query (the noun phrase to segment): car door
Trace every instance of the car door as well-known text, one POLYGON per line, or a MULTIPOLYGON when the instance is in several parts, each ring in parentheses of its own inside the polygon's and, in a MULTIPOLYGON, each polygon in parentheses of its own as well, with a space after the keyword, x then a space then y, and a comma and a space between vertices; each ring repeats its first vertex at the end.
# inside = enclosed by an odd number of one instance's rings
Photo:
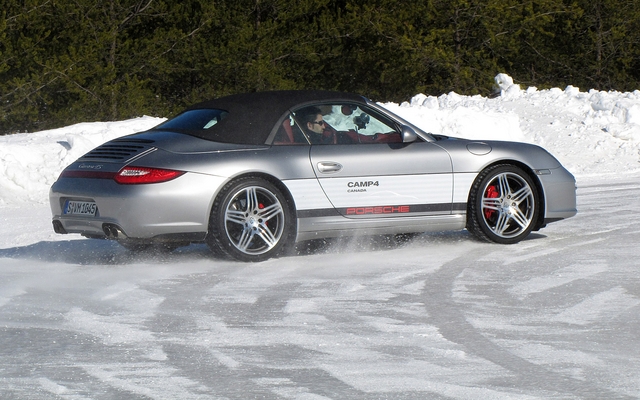
POLYGON ((391 120, 373 110, 361 105, 333 104, 330 108, 331 112, 323 113, 327 131, 333 131, 337 138, 324 144, 311 144, 310 159, 317 178, 328 199, 339 213, 348 218, 375 218, 387 216, 405 216, 451 214, 453 181, 451 160, 447 152, 435 144, 419 139, 411 143, 402 143, 400 127, 391 120))

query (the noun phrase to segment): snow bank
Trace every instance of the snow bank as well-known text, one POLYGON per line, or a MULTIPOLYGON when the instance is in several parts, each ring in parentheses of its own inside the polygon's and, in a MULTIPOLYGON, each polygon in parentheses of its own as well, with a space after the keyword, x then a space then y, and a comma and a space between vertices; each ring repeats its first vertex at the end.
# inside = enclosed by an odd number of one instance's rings
MULTIPOLYGON (((476 96, 463 96, 452 92, 437 97, 418 94, 405 103, 382 103, 382 105, 428 132, 473 139, 522 141, 541 145, 557 157, 580 181, 594 177, 612 176, 640 172, 640 91, 623 93, 595 91, 583 92, 572 86, 562 89, 539 90, 532 87, 523 90, 507 74, 499 74, 495 79, 501 95, 495 98, 476 96)), ((48 201, 48 189, 64 167, 94 147, 113 138, 148 129, 162 122, 161 118, 143 117, 125 121, 104 123, 84 123, 58 129, 35 133, 0 136, 0 205, 25 203, 44 203, 48 201)))
POLYGON ((119 122, 106 122, 82 123, 62 128, 34 133, 28 133, 5 136, 0 136, 0 205, 29 202, 42 203, 48 201, 48 189, 64 168, 91 149, 111 139, 151 128, 165 120, 160 118, 143 117, 119 122))
POLYGON ((450 136, 474 139, 523 141, 540 145, 552 153, 580 180, 640 172, 640 91, 623 93, 595 91, 581 92, 577 87, 569 86, 564 90, 557 88, 542 90, 532 87, 522 90, 508 75, 500 74, 495 78, 501 94, 497 99, 478 96, 462 96, 452 92, 438 97, 419 94, 403 104, 386 103, 382 105, 428 132, 450 136))

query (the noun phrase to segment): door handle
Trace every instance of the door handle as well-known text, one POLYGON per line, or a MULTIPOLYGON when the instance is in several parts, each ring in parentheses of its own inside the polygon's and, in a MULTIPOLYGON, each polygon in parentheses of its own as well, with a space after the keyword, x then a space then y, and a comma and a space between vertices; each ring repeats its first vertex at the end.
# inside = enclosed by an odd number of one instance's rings
POLYGON ((343 167, 342 165, 336 162, 320 162, 317 164, 318 170, 322 173, 334 173, 340 171, 343 167))

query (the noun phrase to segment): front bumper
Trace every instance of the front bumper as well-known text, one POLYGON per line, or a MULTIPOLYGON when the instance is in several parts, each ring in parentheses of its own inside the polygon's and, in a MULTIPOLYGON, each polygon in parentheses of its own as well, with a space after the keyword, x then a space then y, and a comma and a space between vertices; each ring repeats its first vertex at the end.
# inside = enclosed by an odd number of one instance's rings
POLYGON ((576 191, 576 181, 573 175, 563 167, 538 171, 536 172, 544 192, 545 202, 545 221, 551 222, 575 216, 577 212, 576 191))

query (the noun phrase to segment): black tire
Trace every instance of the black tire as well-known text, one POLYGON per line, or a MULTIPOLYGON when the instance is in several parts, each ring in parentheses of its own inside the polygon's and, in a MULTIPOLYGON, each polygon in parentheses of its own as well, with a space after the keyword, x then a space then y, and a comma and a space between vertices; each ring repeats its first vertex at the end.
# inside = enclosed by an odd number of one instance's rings
POLYGON ((467 229, 479 239, 504 244, 511 244, 516 243, 527 237, 536 224, 540 210, 540 198, 537 187, 530 176, 520 168, 514 165, 502 164, 488 168, 480 173, 476 179, 469 194, 467 214, 467 229))
POLYGON ((262 261, 281 254, 292 244, 294 231, 294 212, 287 199, 275 185, 261 178, 245 177, 231 182, 224 186, 213 205, 209 223, 209 230, 206 241, 214 254, 221 254, 240 261, 251 262, 262 261))

